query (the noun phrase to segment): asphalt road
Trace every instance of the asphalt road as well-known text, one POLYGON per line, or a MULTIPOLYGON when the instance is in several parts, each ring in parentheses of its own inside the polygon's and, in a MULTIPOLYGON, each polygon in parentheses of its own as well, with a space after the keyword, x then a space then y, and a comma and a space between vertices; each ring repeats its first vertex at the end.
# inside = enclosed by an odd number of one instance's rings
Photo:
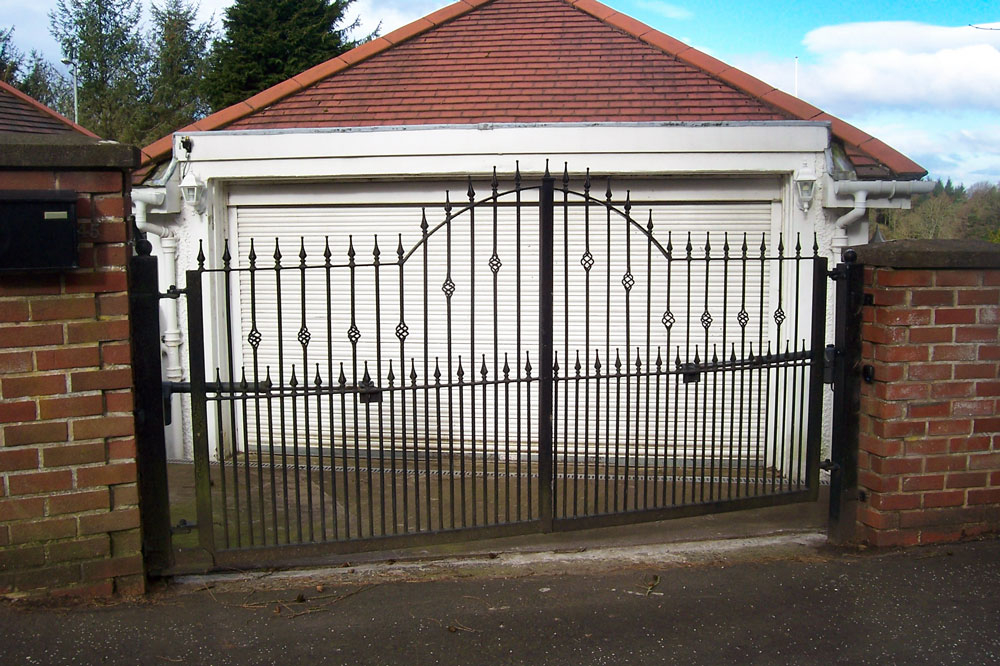
POLYGON ((579 562, 571 558, 545 564, 459 566, 428 571, 392 571, 391 564, 354 574, 344 570, 312 572, 299 577, 246 580, 203 579, 169 587, 138 601, 56 607, 21 602, 0 604, 4 664, 474 664, 1000 664, 1000 539, 991 540, 880 553, 814 548, 769 552, 765 549, 656 563, 600 558, 579 562))

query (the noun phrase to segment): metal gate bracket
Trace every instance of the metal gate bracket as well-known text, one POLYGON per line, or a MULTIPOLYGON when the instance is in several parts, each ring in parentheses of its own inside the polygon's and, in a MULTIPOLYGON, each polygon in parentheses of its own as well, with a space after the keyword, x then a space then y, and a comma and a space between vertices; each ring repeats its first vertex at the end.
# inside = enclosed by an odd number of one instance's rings
POLYGON ((689 363, 685 364, 682 364, 679 368, 682 374, 684 384, 699 383, 701 376, 701 371, 698 365, 693 363, 689 363))
POLYGON ((848 276, 850 268, 857 260, 857 255, 856 251, 852 249, 847 249, 843 255, 843 263, 838 264, 831 270, 827 274, 830 279, 836 281, 843 280, 848 276))
POLYGON ((843 354, 832 344, 825 346, 824 355, 823 380, 824 384, 832 385, 834 382, 834 373, 837 356, 843 354))

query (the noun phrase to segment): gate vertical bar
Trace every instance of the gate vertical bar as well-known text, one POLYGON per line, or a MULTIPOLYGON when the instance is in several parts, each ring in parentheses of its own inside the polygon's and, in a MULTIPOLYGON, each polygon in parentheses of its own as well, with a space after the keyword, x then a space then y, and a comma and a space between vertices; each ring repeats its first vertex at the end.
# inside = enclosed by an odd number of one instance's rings
POLYGON ((861 334, 863 291, 863 266, 853 263, 850 249, 845 255, 848 263, 839 264, 834 272, 836 278, 835 325, 835 344, 833 420, 831 459, 834 464, 831 471, 829 517, 830 537, 838 541, 846 541, 853 537, 854 516, 846 515, 851 495, 857 484, 857 464, 859 439, 861 334))
POLYGON ((538 397, 539 481, 538 485, 540 518, 543 531, 551 531, 553 519, 552 417, 553 363, 553 237, 554 215, 554 180, 547 167, 541 185, 539 200, 539 381, 538 397))
POLYGON ((806 477, 811 499, 815 500, 818 496, 819 488, 819 460, 822 431, 823 389, 823 374, 825 346, 827 275, 827 257, 815 256, 813 260, 813 272, 812 281, 813 293, 810 349, 812 353, 810 368, 806 454, 806 477))
POLYGON ((160 355, 159 300, 156 257, 150 255, 151 245, 146 241, 138 241, 137 246, 138 256, 132 257, 130 266, 131 284, 130 303, 133 370, 136 396, 135 413, 138 475, 142 523, 143 549, 147 570, 154 573, 167 569, 172 563, 169 500, 163 398, 160 355))
POLYGON ((193 435, 193 449, 195 466, 196 510, 200 547, 210 553, 215 553, 212 512, 207 403, 205 366, 204 325, 203 317, 202 280, 204 273, 200 270, 187 270, 186 275, 186 286, 188 313, 188 343, 190 360, 191 412, 193 435))

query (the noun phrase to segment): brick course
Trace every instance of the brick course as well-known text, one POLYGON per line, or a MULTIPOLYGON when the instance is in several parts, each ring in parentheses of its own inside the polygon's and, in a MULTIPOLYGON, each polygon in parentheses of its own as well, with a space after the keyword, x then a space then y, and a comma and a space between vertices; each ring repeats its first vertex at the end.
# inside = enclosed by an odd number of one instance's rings
POLYGON ((1000 368, 996 349, 1000 335, 997 314, 1000 303, 1000 269, 976 270, 865 267, 865 289, 876 305, 867 307, 862 328, 862 363, 874 366, 874 383, 862 385, 859 454, 859 485, 865 502, 858 511, 857 537, 875 546, 917 545, 954 540, 1000 529, 1000 420, 996 396, 1000 393, 1000 368))
POLYGON ((140 593, 144 588, 137 499, 126 263, 128 230, 123 215, 131 207, 127 199, 128 176, 121 168, 108 171, 21 171, 3 175, 8 187, 77 189, 81 233, 80 268, 56 274, 6 274, 0 288, 0 595, 50 594, 84 596, 140 593))

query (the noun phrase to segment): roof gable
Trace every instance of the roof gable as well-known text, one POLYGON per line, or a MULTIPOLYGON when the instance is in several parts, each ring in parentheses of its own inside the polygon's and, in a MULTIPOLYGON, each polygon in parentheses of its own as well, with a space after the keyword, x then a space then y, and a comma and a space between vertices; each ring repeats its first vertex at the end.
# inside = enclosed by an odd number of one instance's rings
POLYGON ((497 0, 314 84, 232 123, 230 129, 284 129, 288 128, 522 122, 684 122, 790 120, 792 116, 726 84, 706 72, 618 30, 560 0, 497 0))
POLYGON ((41 103, 6 83, 0 81, 0 132, 5 133, 30 134, 54 134, 77 133, 93 138, 98 138, 95 134, 77 125, 41 103))
MULTIPOLYGON (((497 122, 614 122, 659 121, 693 122, 809 120, 831 122, 833 135, 845 143, 862 177, 922 177, 926 171, 906 157, 858 129, 709 56, 593 0, 463 0, 368 43, 180 130, 195 131, 218 129, 262 129, 497 122)), ((170 153, 172 137, 166 137, 143 150, 150 163, 170 153)))

